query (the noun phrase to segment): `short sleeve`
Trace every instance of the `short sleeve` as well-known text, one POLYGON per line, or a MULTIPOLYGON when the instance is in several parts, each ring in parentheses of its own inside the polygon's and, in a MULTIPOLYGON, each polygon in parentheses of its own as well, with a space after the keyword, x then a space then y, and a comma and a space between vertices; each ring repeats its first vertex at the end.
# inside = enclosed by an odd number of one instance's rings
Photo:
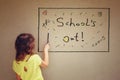
POLYGON ((20 74, 20 70, 19 66, 14 59, 13 64, 13 66, 12 67, 14 72, 18 74, 19 76, 20 74))
POLYGON ((37 65, 41 65, 42 61, 42 60, 38 54, 34 54, 33 57, 36 64, 37 65))

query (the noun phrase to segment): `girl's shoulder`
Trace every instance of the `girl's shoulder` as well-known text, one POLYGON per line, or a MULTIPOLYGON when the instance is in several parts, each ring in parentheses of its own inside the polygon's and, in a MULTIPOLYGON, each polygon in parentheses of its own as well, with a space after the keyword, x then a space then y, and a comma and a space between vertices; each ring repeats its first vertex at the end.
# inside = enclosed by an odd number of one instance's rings
POLYGON ((36 53, 35 53, 30 56, 32 57, 36 57, 40 55, 36 53))
POLYGON ((40 58, 39 54, 35 53, 36 54, 32 54, 30 58, 33 59, 40 58))
POLYGON ((35 53, 31 55, 26 55, 25 59, 22 61, 16 61, 14 58, 13 63, 14 64, 20 64, 24 62, 29 62, 27 61, 33 60, 37 58, 40 58, 39 54, 35 53))
POLYGON ((29 62, 30 61, 35 62, 35 63, 39 63, 40 64, 42 60, 40 56, 38 55, 40 54, 35 54, 31 55, 29 62))
POLYGON ((34 54, 29 55, 31 54, 26 55, 26 56, 23 62, 27 62, 33 60, 38 57, 40 56, 36 53, 32 53, 34 54))
POLYGON ((24 61, 19 61, 13 60, 13 65, 22 65, 20 64, 24 61))

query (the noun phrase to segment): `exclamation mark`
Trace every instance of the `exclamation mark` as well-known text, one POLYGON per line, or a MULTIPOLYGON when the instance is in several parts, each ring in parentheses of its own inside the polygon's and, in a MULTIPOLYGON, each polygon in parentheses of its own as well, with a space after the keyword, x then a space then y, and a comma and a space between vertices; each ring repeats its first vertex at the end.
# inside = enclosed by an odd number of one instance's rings
POLYGON ((81 32, 82 37, 81 35, 82 38, 82 41, 84 41, 83 38, 83 32, 81 32))

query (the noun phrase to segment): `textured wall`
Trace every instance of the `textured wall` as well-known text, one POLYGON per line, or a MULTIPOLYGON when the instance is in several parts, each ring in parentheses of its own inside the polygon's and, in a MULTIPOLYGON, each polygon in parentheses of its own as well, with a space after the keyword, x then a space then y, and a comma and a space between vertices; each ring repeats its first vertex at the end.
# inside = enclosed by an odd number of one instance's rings
MULTIPOLYGON (((120 80, 120 75, 119 77, 120 71, 120 53, 119 55, 120 49, 120 42, 119 44, 120 38, 119 36, 120 32, 120 23, 119 25, 120 17, 119 15, 120 13, 119 9, 120 5, 120 1, 118 0, 0 0, 0 50, 0 76, 1 80, 15 80, 15 76, 12 70, 12 59, 13 61, 15 55, 14 44, 15 39, 17 35, 23 32, 29 32, 33 34, 35 36, 36 40, 36 50, 37 52, 37 48, 38 20, 38 7, 74 7, 74 8, 78 7, 85 8, 91 7, 106 8, 110 8, 111 12, 110 13, 111 18, 110 23, 110 52, 68 52, 70 53, 60 52, 56 53, 54 52, 50 52, 50 63, 49 67, 45 70, 43 70, 43 74, 45 78, 45 80, 120 80)), ((40 55, 43 53, 39 53, 40 55)))

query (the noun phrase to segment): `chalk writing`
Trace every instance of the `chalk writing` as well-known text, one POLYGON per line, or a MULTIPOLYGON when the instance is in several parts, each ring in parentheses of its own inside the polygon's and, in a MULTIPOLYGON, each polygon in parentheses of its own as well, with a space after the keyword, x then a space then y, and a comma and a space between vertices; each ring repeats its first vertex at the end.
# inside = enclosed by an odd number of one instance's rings
POLYGON ((103 41, 105 40, 105 36, 102 36, 99 40, 92 44, 92 47, 94 47, 98 45, 103 41))
POLYGON ((111 14, 109 12, 109 8, 102 8, 104 9, 98 8, 61 8, 39 8, 39 18, 38 16, 39 22, 37 23, 39 23, 38 27, 39 34, 38 39, 39 37, 39 42, 38 46, 39 46, 38 50, 41 51, 43 50, 43 47, 47 41, 47 43, 49 42, 51 46, 50 52, 51 51, 108 51, 109 45, 108 41, 109 39, 109 16, 107 15, 111 14))
POLYGON ((73 18, 70 18, 69 21, 65 22, 64 23, 64 18, 62 17, 57 18, 56 20, 58 24, 57 26, 60 27, 67 26, 71 27, 71 26, 75 27, 82 26, 86 26, 95 27, 96 21, 91 19, 89 21, 88 17, 83 23, 83 21, 79 22, 73 22, 73 18))
MULTIPOLYGON (((76 33, 75 36, 72 37, 66 36, 63 37, 63 41, 67 43, 71 40, 71 41, 75 40, 77 43, 79 41, 78 37, 78 33, 76 33)), ((82 33, 82 39, 83 37, 83 31, 82 33)), ((84 41, 83 38, 82 41, 84 41)))
POLYGON ((85 21, 75 22, 74 23, 73 18, 71 18, 66 22, 64 22, 64 18, 62 17, 58 17, 56 20, 56 22, 48 19, 45 19, 44 23, 42 23, 43 28, 44 27, 50 24, 51 23, 56 24, 58 28, 59 27, 65 27, 63 26, 73 27, 79 27, 82 26, 80 27, 85 26, 95 27, 96 25, 96 21, 91 19, 88 19, 88 17, 85 21))
POLYGON ((47 10, 46 10, 42 12, 43 15, 47 15, 47 10))

